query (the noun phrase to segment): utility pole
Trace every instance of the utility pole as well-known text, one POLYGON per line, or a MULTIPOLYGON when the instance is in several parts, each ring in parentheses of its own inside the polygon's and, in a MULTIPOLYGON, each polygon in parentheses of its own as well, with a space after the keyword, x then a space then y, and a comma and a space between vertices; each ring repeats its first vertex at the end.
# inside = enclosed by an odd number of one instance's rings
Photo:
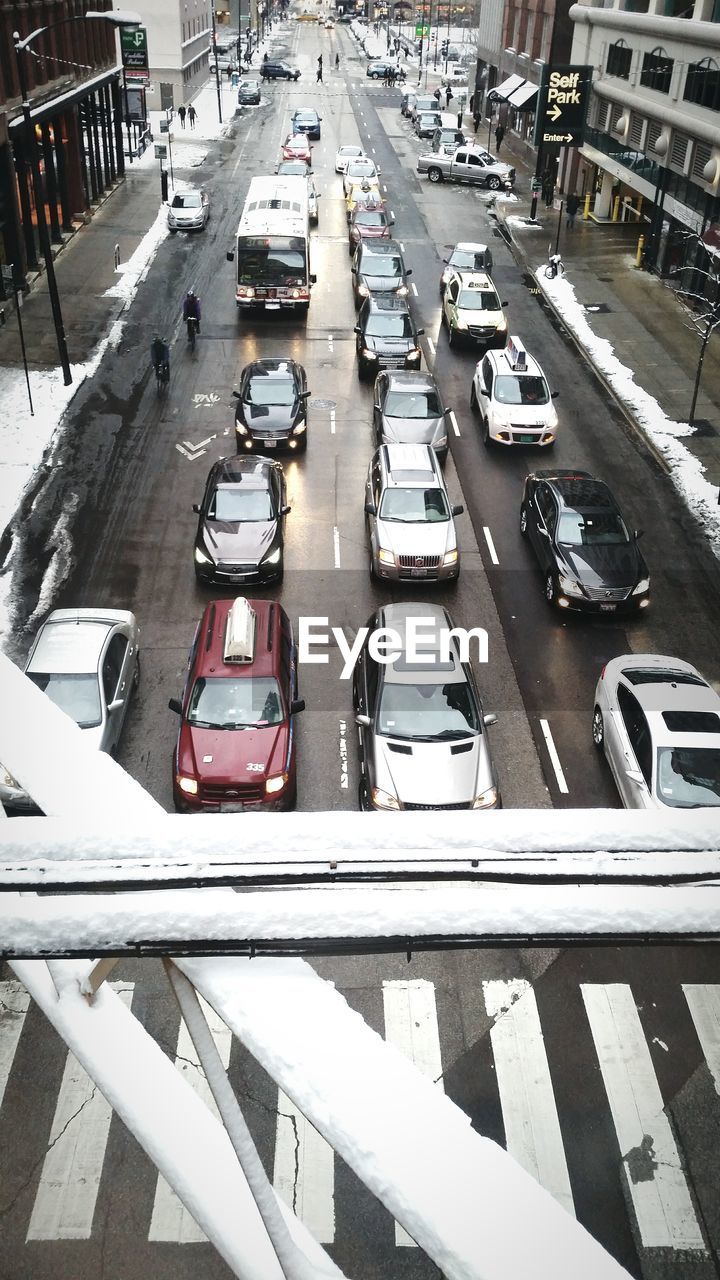
POLYGON ((219 122, 223 122, 222 114, 221 93, 221 87, 218 62, 218 55, 216 37, 216 25, 214 2, 211 6, 211 14, 212 32, 215 67, 215 75, 219 122))

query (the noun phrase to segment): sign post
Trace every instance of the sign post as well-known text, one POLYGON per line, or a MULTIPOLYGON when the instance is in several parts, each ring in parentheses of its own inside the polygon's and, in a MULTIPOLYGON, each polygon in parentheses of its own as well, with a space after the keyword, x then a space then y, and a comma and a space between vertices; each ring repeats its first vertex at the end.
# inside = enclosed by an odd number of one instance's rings
POLYGON ((548 148, 579 147, 584 143, 585 123, 592 82, 592 65, 556 65, 551 62, 544 67, 539 89, 533 142, 537 149, 536 171, 533 184, 530 218, 534 221, 537 213, 538 192, 542 186, 542 175, 545 153, 548 148))
POLYGON ((147 40, 147 30, 143 27, 132 28, 120 27, 120 40, 123 74, 123 88, 129 159, 133 164, 133 148, 131 138, 131 121, 128 98, 128 74, 137 83, 146 84, 149 80, 147 40))

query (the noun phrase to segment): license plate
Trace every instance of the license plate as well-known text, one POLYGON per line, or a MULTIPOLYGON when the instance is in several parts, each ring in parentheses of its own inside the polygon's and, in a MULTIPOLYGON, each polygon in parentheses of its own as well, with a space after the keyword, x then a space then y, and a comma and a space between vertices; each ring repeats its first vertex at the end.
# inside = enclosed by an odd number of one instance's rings
POLYGON ((274 448, 278 444, 278 440, 275 438, 270 439, 266 438, 260 441, 261 444, 270 448, 274 448))
POLYGON ((423 568, 412 568, 411 571, 411 577, 425 577, 427 573, 427 570, 423 568))
POLYGON ((536 437, 533 435, 524 434, 517 437, 518 442, 527 444, 536 442, 536 437))
POLYGON ((271 309, 276 310, 280 310, 280 303, 276 302, 268 302, 264 305, 266 305, 266 309, 270 310, 271 309))
POLYGON ((223 812, 227 813, 234 812, 243 812, 246 806, 241 802, 228 802, 220 803, 219 808, 219 812, 223 812))
POLYGON ((616 605, 613 603, 600 603, 600 612, 614 612, 616 609, 616 605))

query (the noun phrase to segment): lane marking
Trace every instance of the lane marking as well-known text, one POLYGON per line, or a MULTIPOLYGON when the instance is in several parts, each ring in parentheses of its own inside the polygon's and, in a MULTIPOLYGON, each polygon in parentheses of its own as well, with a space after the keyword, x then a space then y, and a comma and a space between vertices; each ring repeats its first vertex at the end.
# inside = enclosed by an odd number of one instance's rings
POLYGON ((337 527, 334 527, 333 533, 334 553, 335 568, 340 568, 340 550, 339 531, 337 527))
MULTIPOLYGON (((87 1239, 91 1237, 95 1209, 113 1110, 73 1055, 68 1052, 45 1157, 28 1229, 26 1240, 87 1239)), ((131 1007, 134 984, 110 983, 127 1009, 131 1007)))
POLYGON ((14 1057, 30 1003, 30 997, 21 982, 15 980, 0 982, 0 1105, 2 1104, 14 1057))
MULTIPOLYGON (((434 985, 430 980, 413 980, 383 981, 383 995, 385 1039, 414 1064, 421 1073, 437 1083, 437 1087, 443 1091, 442 1064, 434 985)), ((416 1243, 403 1227, 395 1222, 395 1240, 397 1246, 416 1247, 416 1243)))
POLYGON ((552 765, 555 773, 558 786, 561 793, 568 794, 569 791, 561 765, 559 757, 550 729, 547 719, 541 719, 540 723, 552 765))
POLYGON ((276 1131, 273 1182, 274 1189, 303 1222, 317 1240, 323 1244, 332 1244, 335 1238, 334 1183, 334 1150, 319 1134, 292 1102, 282 1091, 278 1091, 278 1113, 276 1131))
POLYGON ((499 562, 491 533, 489 527, 483 525, 483 530, 491 560, 494 565, 499 565, 499 562))
POLYGON ((453 410, 451 410, 448 415, 450 421, 454 432, 457 437, 459 437, 461 433, 453 410))
POLYGON ((418 297, 418 292, 416 286, 413 281, 412 283, 411 281, 410 287, 411 291, 413 294, 413 296, 418 297))
POLYGON ((331 434, 336 434, 336 416, 335 409, 330 409, 329 413, 330 415, 330 430, 331 434))
MULTIPOLYGON (((158 1175, 148 1239, 179 1244, 207 1242, 206 1236, 176 1194, 162 1176, 158 1175)), ((220 1118, 210 1089, 185 1023, 181 1020, 178 1031, 175 1065, 186 1081, 200 1097, 214 1117, 220 1118)), ((228 1069, 232 1044, 232 1034, 227 1026, 217 1014, 201 997, 200 1002, 220 1055, 224 1069, 228 1069)))
POLYGON ((626 1189, 632 1201, 643 1246, 692 1250, 705 1253, 703 1235, 695 1214, 681 1159, 666 1112, 651 1057, 631 988, 626 984, 581 984, 581 990, 618 1140, 626 1189))
POLYGON ((333 339, 333 335, 329 333, 328 338, 328 348, 330 352, 334 352, 333 339))
POLYGON ((574 1217, 575 1211, 554 1093, 535 994, 529 981, 512 980, 483 980, 483 994, 488 1015, 495 1020, 490 1035, 508 1153, 574 1217))
POLYGON ((436 354, 436 348, 434 342, 432 338, 426 335, 426 341, 434 358, 436 354))
POLYGON ((386 193, 387 193, 387 186, 385 185, 383 185, 383 192, 386 193))
POLYGON ((348 761, 347 738, 347 724, 345 720, 340 719, 339 724, 339 748, 340 770, 340 789, 348 790, 349 784, 348 761))
POLYGON ((401 241, 400 243, 400 247, 402 252, 405 253, 405 246, 401 241))

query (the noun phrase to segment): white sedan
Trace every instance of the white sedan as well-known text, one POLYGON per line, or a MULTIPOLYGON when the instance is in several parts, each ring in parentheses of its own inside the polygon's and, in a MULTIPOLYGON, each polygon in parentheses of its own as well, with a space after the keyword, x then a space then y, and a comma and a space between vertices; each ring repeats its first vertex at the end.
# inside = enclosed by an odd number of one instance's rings
POLYGON ((335 172, 345 174, 349 161, 364 157, 364 153, 362 147, 353 145, 340 146, 336 154, 335 161, 335 172))
POLYGON ((372 159, 364 157, 349 160, 343 179, 343 188, 346 198, 353 186, 362 183, 365 179, 372 185, 379 187, 379 178, 380 170, 372 159))

